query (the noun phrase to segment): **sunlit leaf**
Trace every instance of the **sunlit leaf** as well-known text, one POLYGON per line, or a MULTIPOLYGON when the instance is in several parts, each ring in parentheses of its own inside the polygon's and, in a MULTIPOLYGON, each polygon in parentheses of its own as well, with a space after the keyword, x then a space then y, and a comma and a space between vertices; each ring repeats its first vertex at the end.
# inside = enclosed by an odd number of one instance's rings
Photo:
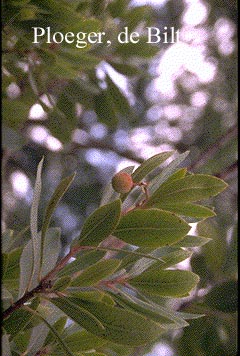
POLYGON ((32 247, 32 251, 29 253, 32 253, 33 257, 32 269, 31 271, 30 280, 35 272, 39 272, 40 263, 39 254, 39 246, 38 225, 38 210, 41 192, 42 186, 42 181, 41 177, 44 158, 43 157, 38 166, 36 180, 35 184, 34 189, 33 199, 30 214, 30 227, 31 235, 32 247))
POLYGON ((121 203, 119 199, 113 202, 103 206, 98 209, 89 216, 85 222, 78 242, 82 245, 97 245, 110 235, 116 226, 119 220, 120 216, 121 208, 121 203))
POLYGON ((174 151, 170 151, 168 152, 164 152, 157 154, 146 160, 133 172, 132 177, 134 182, 141 182, 141 181, 144 177, 155 169, 168 159, 172 154, 173 156, 174 151))
POLYGON ((147 206, 157 206, 163 202, 165 202, 168 204, 177 202, 182 203, 196 201, 209 198, 218 194, 222 191, 227 187, 226 183, 220 179, 213 176, 198 174, 187 176, 179 180, 176 180, 167 184, 163 186, 160 186, 150 198, 146 205, 147 206))
POLYGON ((71 284, 72 287, 77 286, 83 287, 96 285, 99 282, 114 273, 119 267, 121 263, 121 261, 112 259, 106 259, 108 260, 104 260, 100 261, 84 270, 78 277, 74 278, 71 284))
POLYGON ((183 270, 155 270, 151 271, 147 271, 139 276, 135 277, 130 281, 131 285, 140 289, 140 290, 148 292, 148 293, 165 297, 179 297, 184 296, 192 290, 196 285, 199 281, 199 277, 195 274, 191 272, 183 270))
POLYGON ((62 180, 54 192, 47 206, 44 218, 42 225, 41 244, 41 264, 42 266, 43 252, 45 236, 49 226, 51 219, 53 213, 60 200, 67 190, 71 184, 75 176, 75 172, 74 174, 62 180))
POLYGON ((119 308, 106 305, 105 303, 97 302, 92 303, 88 302, 83 302, 71 297, 72 298, 55 298, 50 300, 62 310, 67 313, 67 315, 77 322, 88 331, 98 336, 111 341, 126 345, 141 345, 156 339, 163 331, 157 323, 151 321, 136 313, 127 311, 119 308), (75 313, 82 310, 82 308, 96 317, 102 324, 103 328, 100 328, 97 324, 92 322, 87 316, 84 319, 83 314, 75 313), (68 308, 71 304, 72 308, 68 308))
POLYGON ((114 232, 114 235, 128 243, 138 246, 157 247, 168 245, 173 243, 181 239, 186 235, 190 228, 186 222, 173 214, 156 209, 149 209, 147 210, 137 210, 130 212, 123 216, 114 232))

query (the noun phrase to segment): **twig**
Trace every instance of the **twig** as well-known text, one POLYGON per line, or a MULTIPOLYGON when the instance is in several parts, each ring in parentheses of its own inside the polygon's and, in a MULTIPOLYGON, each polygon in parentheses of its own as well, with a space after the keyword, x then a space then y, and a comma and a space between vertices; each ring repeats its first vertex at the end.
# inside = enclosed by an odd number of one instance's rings
POLYGON ((126 158, 130 160, 132 160, 138 163, 142 163, 144 160, 143 158, 137 155, 130 150, 127 149, 123 150, 118 149, 118 148, 111 145, 106 142, 102 142, 93 140, 89 140, 86 144, 82 143, 76 143, 72 144, 71 151, 74 152, 75 150, 84 149, 90 149, 92 148, 104 150, 109 150, 114 152, 121 157, 126 158))
POLYGON ((222 172, 215 174, 215 176, 222 179, 226 179, 233 173, 238 169, 238 161, 235 162, 229 166, 222 172))
POLYGON ((237 135, 237 124, 236 124, 225 133, 218 139, 217 139, 215 143, 208 148, 208 149, 201 153, 199 157, 190 165, 189 170, 192 171, 196 170, 207 162, 209 158, 215 154, 220 148, 220 147, 224 145, 233 138, 237 135))

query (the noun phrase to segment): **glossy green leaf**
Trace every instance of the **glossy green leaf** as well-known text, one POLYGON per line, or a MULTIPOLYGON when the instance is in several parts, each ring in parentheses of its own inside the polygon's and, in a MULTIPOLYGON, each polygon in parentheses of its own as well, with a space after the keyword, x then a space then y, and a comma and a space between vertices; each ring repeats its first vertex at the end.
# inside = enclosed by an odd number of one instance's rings
POLYGON ((146 205, 149 206, 154 206, 163 203, 161 202, 165 202, 168 204, 177 202, 179 203, 196 201, 209 198, 218 194, 222 191, 227 187, 226 183, 220 179, 212 176, 199 174, 190 175, 160 187, 150 198, 146 205))
MULTIPOLYGON (((3 326, 7 333, 11 335, 11 339, 13 338, 28 325, 33 317, 33 315, 28 311, 22 308, 14 311, 8 318, 3 321, 3 326)), ((36 299, 32 301, 31 306, 34 309, 36 309, 39 303, 37 299, 36 299)))
POLYGON ((28 350, 35 354, 43 346, 48 335, 48 332, 49 328, 52 333, 52 334, 67 356, 74 356, 74 355, 61 337, 61 336, 55 328, 48 322, 44 316, 43 316, 38 312, 29 308, 28 307, 29 312, 30 312, 35 316, 42 320, 44 324, 41 324, 33 330, 30 340, 28 348, 28 350))
POLYGON ((238 285, 237 281, 233 280, 231 280, 215 285, 204 298, 205 303, 212 308, 220 311, 226 313, 233 313, 237 311, 238 307, 238 285))
POLYGON ((177 329, 189 325, 183 320, 179 323, 180 318, 175 317, 178 322, 176 324, 173 320, 166 316, 163 316, 162 313, 159 313, 157 308, 155 308, 150 304, 143 301, 135 297, 133 297, 121 291, 119 291, 119 295, 114 294, 114 298, 120 305, 133 311, 139 313, 148 318, 160 324, 162 328, 167 329, 177 329))
POLYGON ((204 265, 201 275, 203 278, 202 273, 204 273, 207 278, 212 274, 217 275, 221 272, 223 267, 227 256, 227 244, 226 240, 225 231, 218 225, 214 219, 210 219, 208 220, 204 220, 198 223, 197 228, 197 233, 201 236, 212 239, 208 244, 202 247, 202 252, 204 255, 204 265))
POLYGON ((2 309, 7 309, 13 302, 13 297, 12 295, 6 287, 2 284, 1 296, 2 300, 2 309))
POLYGON ((116 53, 124 57, 131 57, 133 56, 147 58, 152 57, 158 53, 159 49, 159 48, 149 43, 147 43, 147 41, 146 37, 140 37, 138 43, 130 43, 132 42, 127 43, 119 44, 116 49, 116 53))
MULTIPOLYGON (((146 297, 145 296, 144 300, 140 299, 132 294, 130 295, 122 291, 117 291, 126 298, 132 303, 136 304, 150 311, 155 314, 159 315, 159 321, 161 316, 162 318, 162 322, 170 321, 175 324, 178 328, 188 326, 188 323, 180 316, 178 316, 178 313, 174 311, 170 310, 164 305, 154 303, 153 301, 146 297)), ((141 297, 141 293, 139 293, 140 295, 141 297)))
POLYGON ((186 151, 185 153, 178 155, 178 157, 171 162, 167 167, 162 170, 162 172, 151 181, 148 187, 150 196, 152 196, 155 191, 166 181, 175 173, 178 168, 178 167, 186 158, 189 154, 189 151, 186 151))
POLYGON ((49 228, 46 233, 44 243, 43 249, 42 266, 42 276, 44 276, 52 270, 55 266, 59 257, 61 250, 61 232, 60 228, 49 228))
POLYGON ((82 245, 92 245, 96 246, 111 234, 118 223, 120 217, 121 209, 121 200, 117 200, 113 202, 101 207, 94 212, 89 216, 85 222, 80 236, 79 243, 82 245))
POLYGON ((116 110, 111 96, 109 92, 105 90, 100 94, 96 96, 95 97, 95 110, 99 120, 100 121, 104 123, 110 127, 114 127, 118 124, 118 119, 116 114, 116 110))
POLYGON ((161 209, 175 213, 179 215, 181 215, 201 219, 206 219, 204 218, 212 217, 216 215, 214 211, 213 210, 201 205, 189 203, 176 203, 170 202, 170 203, 158 201, 157 203, 153 204, 153 206, 161 209))
POLYGON ((2 101, 3 113, 3 120, 6 126, 15 129, 19 129, 24 122, 27 121, 29 113, 29 106, 25 104, 22 100, 16 99, 12 100, 8 99, 3 99, 2 101))
POLYGON ((71 184, 75 176, 75 172, 74 174, 62 180, 54 192, 47 206, 45 214, 42 225, 41 244, 41 265, 42 267, 43 252, 45 236, 49 226, 51 219, 53 213, 55 209, 62 197, 65 193, 71 184))
POLYGON ((7 252, 9 248, 11 245, 13 239, 14 231, 10 229, 6 229, 3 233, 2 231, 1 244, 1 248, 3 253, 7 252))
POLYGON ((79 298, 73 297, 62 297, 60 298, 52 298, 51 301, 54 304, 60 309, 69 317, 78 324, 87 330, 95 334, 98 334, 102 332, 105 328, 105 327, 99 319, 95 317, 92 313, 85 309, 82 305, 83 301, 79 298))
POLYGON ((169 245, 183 238, 190 229, 189 225, 183 220, 171 213, 155 209, 150 209, 146 210, 137 210, 130 212, 123 216, 114 232, 114 235, 128 243, 138 246, 157 247, 169 245))
MULTIPOLYGON (((34 268, 33 253, 33 247, 31 239, 24 248, 21 255, 20 262, 20 270, 19 291, 18 298, 21 298, 27 290, 30 290, 31 288, 36 286, 38 282, 37 279, 38 274, 38 270, 35 269, 35 272, 33 272, 34 268)), ((37 242, 37 246, 38 256, 36 256, 37 262, 37 266, 39 266, 40 258, 40 239, 39 239, 35 242, 37 242)))
MULTIPOLYGON (((34 355, 43 347, 47 336, 49 332, 49 327, 47 323, 39 323, 38 325, 32 328, 31 334, 28 346, 27 347, 28 352, 30 355, 34 355)), ((36 314, 34 314, 35 317, 39 315, 39 314, 37 311, 36 314)), ((41 320, 43 321, 42 317, 41 320)))
POLYGON ((2 275, 4 279, 4 276, 8 268, 9 256, 7 253, 3 253, 2 256, 2 275))
POLYGON ((195 274, 191 272, 183 270, 155 270, 151 271, 147 271, 139 276, 135 277, 130 281, 131 285, 141 290, 154 295, 158 295, 164 297, 181 297, 187 294, 196 286, 199 281, 199 277, 195 274))
POLYGON ((83 272, 71 282, 71 286, 83 287, 96 285, 97 283, 106 278, 115 272, 119 267, 121 263, 121 261, 113 259, 106 259, 108 260, 104 260, 100 261, 84 270, 83 272))
POLYGON ((133 172, 132 177, 134 182, 141 182, 142 179, 145 178, 146 175, 150 173, 168 159, 172 154, 173 156, 174 151, 171 151, 167 152, 163 152, 155 155, 145 161, 133 172))
POLYGON ((71 281, 72 280, 70 276, 64 276, 56 280, 54 284, 53 285, 52 289, 58 291, 63 291, 70 285, 71 281))
POLYGON ((164 269, 165 269, 178 263, 183 261, 188 258, 192 255, 192 252, 190 252, 186 250, 174 248, 166 248, 167 250, 165 253, 163 250, 161 254, 161 250, 165 248, 161 248, 159 252, 160 257, 161 255, 161 260, 158 262, 150 261, 144 258, 137 261, 133 266, 128 272, 128 275, 132 277, 132 276, 141 275, 145 270, 164 269))
POLYGON ((58 271, 58 276, 67 276, 72 275, 72 274, 88 267, 100 260, 106 253, 105 251, 88 251, 83 254, 80 254, 73 262, 69 263, 59 272, 58 271))
MULTIPOLYGON (((20 275, 19 298, 27 291, 35 287, 38 283, 39 275, 39 270, 35 269, 33 274, 33 259, 32 244, 30 240, 23 250, 20 261, 20 275)), ((47 232, 45 237, 43 253, 42 270, 42 275, 44 276, 54 268, 58 259, 61 250, 60 235, 60 228, 50 228, 47 232)), ((37 242, 36 248, 37 253, 36 258, 38 267, 40 263, 40 242, 41 232, 39 232, 37 242)))
POLYGON ((110 76, 107 75, 106 81, 108 86, 108 91, 111 97, 115 107, 118 112, 125 116, 129 116, 131 113, 131 111, 129 103, 127 99, 115 83, 114 83, 110 77, 110 76))
MULTIPOLYGON (((53 324, 53 328, 57 331, 57 333, 61 335, 63 332, 66 325, 67 319, 67 317, 63 316, 65 317, 61 317, 53 324)), ((45 341, 45 345, 49 344, 55 340, 55 338, 52 332, 50 330, 45 341)))
POLYGON ((115 69, 115 70, 121 74, 128 76, 134 76, 140 74, 140 72, 138 68, 132 65, 131 65, 124 63, 118 63, 111 60, 107 62, 115 69))
POLYGON ((34 188, 33 199, 30 214, 30 227, 31 235, 32 247, 32 251, 29 253, 32 253, 33 257, 32 269, 30 277, 30 281, 35 272, 37 273, 39 272, 40 262, 38 255, 39 255, 39 245, 38 224, 38 210, 41 192, 42 186, 42 181, 41 177, 44 158, 42 158, 42 159, 38 165, 37 174, 34 188))
POLYGON ((22 247, 20 247, 13 250, 8 254, 6 255, 8 256, 7 263, 7 268, 4 274, 3 275, 3 279, 11 279, 18 278, 19 274, 19 264, 20 258, 22 251, 22 247))
POLYGON ((74 333, 64 338, 64 342, 68 345, 72 352, 76 352, 76 353, 89 350, 96 349, 103 346, 106 342, 105 340, 94 335, 84 330, 82 330, 74 333))
POLYGON ((88 331, 98 336, 116 343, 135 346, 136 345, 140 345, 155 340, 163 331, 157 323, 151 321, 136 313, 131 312, 115 307, 110 306, 100 302, 96 302, 92 303, 88 302, 80 302, 77 298, 64 298, 52 299, 51 301, 65 312, 74 320, 80 324, 84 328, 88 331), (76 312, 79 308, 89 312, 93 315, 100 321, 104 328, 100 328, 89 319, 81 317, 80 313, 76 314, 76 312), (76 311, 70 315, 68 306, 71 304, 75 306, 71 311, 76 311))
POLYGON ((98 290, 84 291, 76 291, 72 292, 70 288, 71 295, 80 300, 87 301, 95 302, 96 301, 101 301, 103 298, 104 294, 103 292, 98 290))
POLYGON ((181 247, 188 248, 195 247, 199 247, 204 245, 212 240, 211 238, 208 238, 200 236, 187 235, 180 241, 173 245, 175 247, 181 247))

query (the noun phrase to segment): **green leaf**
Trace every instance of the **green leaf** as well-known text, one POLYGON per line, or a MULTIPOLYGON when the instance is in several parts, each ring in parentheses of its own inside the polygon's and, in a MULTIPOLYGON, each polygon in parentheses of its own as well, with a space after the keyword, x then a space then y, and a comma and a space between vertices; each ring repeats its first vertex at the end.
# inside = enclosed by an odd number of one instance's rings
POLYGON ((148 343, 156 339, 164 330, 156 323, 151 321, 136 313, 127 311, 116 307, 110 306, 100 302, 83 302, 75 298, 55 298, 50 300, 80 325, 88 331, 98 336, 116 343, 133 346, 148 343), (79 312, 82 308, 95 316, 103 326, 105 328, 100 328, 88 319, 83 317, 79 312), (73 314, 69 312, 69 305, 74 305, 74 307, 71 311, 73 314))
POLYGON ((171 213, 155 209, 149 209, 147 210, 137 210, 130 212, 123 216, 114 232, 114 236, 118 237, 126 242, 137 246, 158 247, 172 244, 172 243, 176 242, 184 237, 190 229, 189 225, 183 220, 171 213))
POLYGON ((157 262, 150 261, 144 258, 137 261, 129 271, 128 274, 130 277, 142 274, 146 269, 150 270, 159 269, 165 269, 178 263, 188 258, 192 255, 192 252, 187 251, 185 250, 174 248, 166 247, 166 249, 164 248, 160 248, 159 251, 157 250, 152 253, 155 255, 160 255, 161 257, 161 261, 157 262))
POLYGON ((133 173, 132 175, 133 181, 137 183, 141 181, 144 177, 150 173, 164 162, 172 155, 173 155, 174 151, 171 151, 167 152, 163 152, 155 155, 150 158, 142 163, 133 173))
POLYGON ((121 200, 117 200, 113 202, 103 206, 98 209, 89 216, 85 222, 79 240, 79 244, 84 245, 92 245, 96 246, 111 234, 115 228, 118 223, 120 217, 121 209, 121 200))
POLYGON ((195 247, 199 247, 204 245, 212 240, 211 238, 208 238, 200 236, 186 235, 182 240, 178 242, 173 245, 175 247, 181 247, 188 248, 195 247))
POLYGON ((108 61, 108 62, 115 70, 121 74, 128 76, 132 76, 139 75, 140 73, 139 69, 136 67, 135 66, 124 63, 118 63, 111 60, 112 61, 108 61))
POLYGON ((72 274, 90 266, 95 263, 103 257, 106 253, 105 251, 89 251, 82 254, 81 254, 72 262, 68 264, 59 272, 58 271, 58 276, 72 275, 72 274))
POLYGON ((170 182, 180 179, 181 179, 185 177, 187 173, 187 169, 185 168, 181 168, 177 170, 171 175, 170 176, 162 185, 167 184, 170 182))
POLYGON ((9 256, 7 253, 3 253, 2 256, 2 275, 4 279, 4 276, 8 268, 9 256))
POLYGON ((127 43, 119 44, 116 49, 116 54, 125 57, 137 56, 138 57, 148 58, 152 57, 158 53, 160 47, 147 43, 147 38, 143 36, 139 38, 139 42, 137 43, 127 43))
POLYGON ((55 281, 53 285, 52 289, 58 291, 63 291, 70 285, 71 281, 72 280, 70 276, 64 276, 60 278, 55 281))
POLYGON ((4 285, 2 283, 2 290, 1 292, 3 305, 2 306, 3 309, 7 309, 13 302, 13 297, 12 295, 4 285))
POLYGON ((68 345, 72 352, 78 352, 96 349, 103 346, 106 342, 105 340, 94 335, 84 330, 82 330, 74 333, 64 338, 64 342, 68 345))
POLYGON ((147 206, 154 206, 165 202, 168 204, 177 202, 179 203, 196 201, 209 198, 218 194, 222 191, 227 187, 226 183, 220 179, 212 176, 199 174, 190 175, 160 187, 150 198, 146 205, 147 206))
MULTIPOLYGON (((20 262, 20 270, 19 291, 18 298, 22 297, 26 291, 31 289, 31 287, 34 288, 38 283, 38 270, 34 270, 33 251, 33 247, 31 239, 24 248, 21 255, 20 262)), ((38 256, 34 256, 37 260, 37 265, 39 265, 40 259, 40 235, 39 233, 39 238, 37 241, 36 251, 38 251, 38 256)))
POLYGON ((95 285, 102 280, 113 274, 119 267, 121 263, 121 261, 113 259, 106 259, 108 260, 104 260, 100 261, 84 270, 83 272, 71 282, 71 287, 80 287, 93 286, 95 285))
POLYGON ((3 112, 3 120, 7 127, 9 127, 15 129, 19 129, 24 122, 27 121, 29 113, 29 106, 22 102, 21 100, 17 99, 12 100, 8 99, 4 99, 2 100, 3 112))
MULTIPOLYGON (((151 181, 148 187, 150 196, 168 179, 176 172, 178 166, 185 160, 189 153, 189 151, 184 152, 186 153, 181 154, 175 159, 165 168, 162 171, 162 172, 151 181)), ((175 176, 174 179, 175 181, 175 176)))
POLYGON ((52 299, 50 301, 54 304, 60 309, 69 317, 78 324, 87 330, 97 335, 102 332, 105 328, 101 321, 97 318, 90 312, 87 310, 83 308, 81 299, 73 297, 62 297, 60 298, 50 298, 52 299))
POLYGON ((170 211, 174 213, 188 217, 198 218, 203 219, 210 217, 212 217, 216 215, 214 211, 204 206, 203 206, 196 204, 180 202, 181 203, 177 203, 169 202, 171 203, 158 201, 157 203, 153 204, 153 206, 167 211, 170 211))
POLYGON ((204 256, 204 261, 205 267, 202 271, 208 279, 211 274, 218 276, 223 270, 225 260, 226 262, 227 252, 226 232, 221 225, 217 225, 213 218, 208 220, 204 220, 197 224, 197 233, 202 236, 212 239, 208 244, 202 247, 202 252, 204 256))
POLYGON ((205 303, 212 308, 220 311, 226 313, 233 313, 237 311, 238 307, 238 285, 237 281, 233 280, 231 280, 215 285, 204 298, 205 303))
MULTIPOLYGON (((57 331, 57 333, 61 335, 63 332, 67 322, 67 317, 63 316, 65 317, 61 317, 53 324, 53 328, 57 331)), ((54 341, 55 339, 55 338, 52 332, 50 331, 47 336, 46 340, 45 341, 45 345, 47 345, 54 341)))
POLYGON ((84 301, 89 301, 93 302, 96 301, 100 301, 102 300, 104 295, 105 295, 102 291, 96 290, 92 290, 94 291, 80 291, 72 292, 71 290, 71 296, 75 296, 74 297, 84 301))
POLYGON ((4 285, 10 289, 10 290, 18 288, 19 282, 20 266, 19 268, 20 259, 22 252, 22 247, 20 247, 13 250, 8 254, 7 253, 8 257, 7 267, 4 272, 3 277, 2 275, 4 285))
POLYGON ((42 275, 43 277, 52 270, 55 266, 60 254, 61 250, 61 232, 60 228, 49 228, 46 233, 45 238, 43 249, 42 266, 42 275))
POLYGON ((71 184, 76 174, 74 172, 74 174, 62 180, 59 185, 58 185, 51 198, 46 209, 46 210, 42 225, 41 244, 41 261, 40 265, 42 266, 43 256, 43 252, 45 236, 49 226, 51 219, 53 213, 55 209, 62 197, 65 193, 71 184))
POLYGON ((13 250, 9 253, 7 254, 8 258, 7 269, 3 275, 3 279, 9 279, 18 278, 19 274, 19 264, 20 258, 22 251, 22 247, 20 247, 13 250))
POLYGON ((110 92, 105 90, 100 94, 96 96, 95 97, 95 111, 98 117, 99 121, 103 122, 104 123, 110 127, 114 127, 118 124, 118 119, 116 115, 116 112, 112 97, 110 96, 110 92))
MULTIPOLYGON (((49 332, 49 328, 47 324, 45 323, 39 323, 38 325, 32 328, 31 333, 30 339, 27 348, 28 352, 30 355, 34 355, 43 347, 47 336, 49 332)), ((39 313, 37 312, 33 315, 35 315, 35 317, 39 315, 39 313)), ((43 319, 40 320, 43 321, 43 319)))
MULTIPOLYGON (((3 326, 9 335, 11 335, 11 339, 12 339, 29 324, 33 316, 30 312, 22 308, 14 311, 8 318, 3 321, 3 326)), ((40 301, 35 298, 32 302, 31 305, 32 308, 36 309, 40 301)))
POLYGON ((10 247, 13 240, 14 231, 10 229, 5 230, 2 234, 1 243, 3 244, 1 245, 2 251, 3 253, 7 252, 10 247))
POLYGON ((30 214, 30 227, 31 235, 32 247, 33 261, 31 274, 30 279, 30 281, 35 271, 39 272, 39 262, 40 262, 38 258, 39 253, 39 249, 38 222, 38 208, 40 199, 42 184, 41 176, 42 174, 42 170, 44 158, 43 157, 38 166, 36 180, 34 188, 33 199, 30 214))
POLYGON ((161 327, 168 330, 169 329, 175 329, 183 327, 189 325, 183 320, 182 319, 179 323, 180 318, 176 318, 177 322, 166 316, 163 316, 161 312, 159 313, 158 309, 147 303, 133 296, 131 296, 124 292, 119 290, 119 295, 114 294, 114 298, 118 303, 126 308, 126 307, 131 310, 141 314, 160 324, 161 327))
MULTIPOLYGON (((122 291, 118 290, 118 294, 119 293, 125 298, 132 303, 133 303, 143 308, 148 310, 152 313, 157 314, 159 317, 159 323, 162 316, 161 322, 167 323, 166 322, 167 320, 172 322, 173 323, 179 328, 180 328, 188 326, 188 324, 177 312, 169 310, 165 305, 163 306, 159 304, 157 304, 150 300, 144 301, 133 295, 132 294, 130 295, 122 291)), ((145 300, 147 299, 145 296, 145 300)))
POLYGON ((129 103, 127 99, 123 94, 116 84, 113 82, 111 78, 107 75, 106 77, 106 81, 108 86, 108 91, 111 97, 115 107, 118 112, 125 116, 129 116, 131 113, 131 111, 129 103))
MULTIPOLYGON (((56 329, 42 316, 39 312, 32 310, 29 308, 28 307, 29 312, 41 319, 47 327, 52 333, 52 334, 67 356, 74 356, 74 355, 65 343, 63 339, 61 337, 56 329)), ((36 343, 37 342, 31 342, 34 341, 32 337, 32 341, 30 338, 29 351, 32 347, 32 346, 36 348, 36 343)), ((44 344, 45 338, 47 338, 47 333, 46 336, 42 338, 43 340, 39 339, 37 340, 39 343, 44 344)), ((34 352, 38 351, 39 347, 37 347, 37 350, 34 352)), ((39 326, 42 327, 42 325, 39 326)))
POLYGON ((199 281, 199 277, 195 274, 191 272, 183 270, 154 270, 152 271, 147 271, 140 275, 131 279, 130 283, 135 287, 150 294, 156 295, 164 297, 179 297, 186 296, 196 285, 199 281))
POLYGON ((126 11, 127 10, 128 2, 127 0, 116 0, 114 1, 109 3, 108 8, 107 8, 110 12, 113 18, 118 17, 122 17, 126 11))
MULTIPOLYGON (((37 268, 32 274, 34 261, 33 260, 33 255, 32 248, 33 250, 32 241, 29 241, 23 250, 20 261, 20 279, 19 294, 19 298, 24 294, 26 290, 29 290, 37 286, 39 277, 37 268)), ((44 276, 54 268, 58 259, 61 250, 60 235, 60 228, 50 228, 47 232, 45 237, 43 253, 42 274, 44 276)), ((37 264, 38 266, 40 262, 40 240, 41 234, 39 231, 36 248, 37 254, 36 256, 37 264)))

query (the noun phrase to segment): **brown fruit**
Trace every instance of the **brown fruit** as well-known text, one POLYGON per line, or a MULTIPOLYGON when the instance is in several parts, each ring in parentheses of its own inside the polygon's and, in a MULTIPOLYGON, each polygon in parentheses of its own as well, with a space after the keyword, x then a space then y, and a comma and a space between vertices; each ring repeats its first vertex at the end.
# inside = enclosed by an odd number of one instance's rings
POLYGON ((122 194, 127 193, 132 189, 133 185, 133 181, 131 175, 127 174, 129 173, 122 172, 118 172, 112 179, 112 186, 115 191, 122 194))

